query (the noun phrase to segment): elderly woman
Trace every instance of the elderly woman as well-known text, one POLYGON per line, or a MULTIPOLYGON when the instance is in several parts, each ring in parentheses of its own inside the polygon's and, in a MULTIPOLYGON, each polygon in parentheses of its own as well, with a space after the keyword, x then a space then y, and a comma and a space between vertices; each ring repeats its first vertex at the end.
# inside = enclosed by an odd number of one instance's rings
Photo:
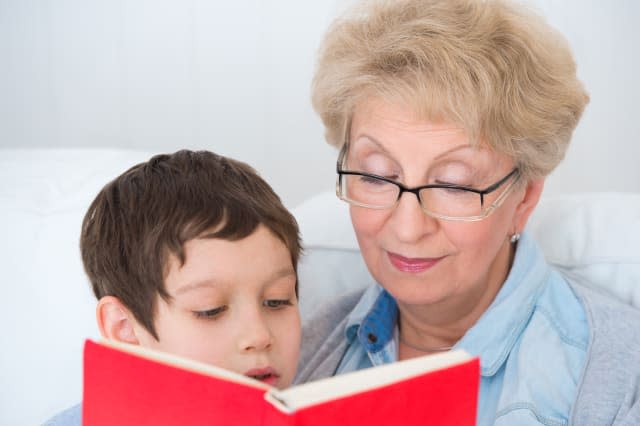
POLYGON ((324 123, 328 142, 339 147, 337 195, 349 204, 352 222, 366 266, 379 285, 342 298, 307 323, 298 383, 460 347, 481 358, 481 381, 478 417, 479 425, 640 424, 640 312, 616 303, 568 281, 551 268, 524 228, 540 197, 546 177, 562 159, 589 97, 576 77, 576 67, 566 41, 540 18, 516 5, 494 0, 383 0, 365 2, 332 24, 323 42, 313 85, 313 103, 324 123))

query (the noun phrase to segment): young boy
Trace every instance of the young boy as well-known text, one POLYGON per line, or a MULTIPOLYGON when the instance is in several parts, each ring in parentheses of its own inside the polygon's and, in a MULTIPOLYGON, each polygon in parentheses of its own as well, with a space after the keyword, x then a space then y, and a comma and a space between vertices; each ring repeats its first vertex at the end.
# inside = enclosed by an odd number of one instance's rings
MULTIPOLYGON (((297 223, 268 184, 246 164, 205 151, 194 152, 183 150, 170 155, 159 155, 133 167, 105 186, 93 201, 83 220, 80 245, 83 263, 98 301, 96 312, 98 327, 103 337, 173 353, 238 372, 280 388, 288 386, 294 378, 300 343, 300 319, 297 304, 297 262, 301 250, 297 223)), ((49 420, 45 425, 81 425, 81 412, 79 404, 49 420)))

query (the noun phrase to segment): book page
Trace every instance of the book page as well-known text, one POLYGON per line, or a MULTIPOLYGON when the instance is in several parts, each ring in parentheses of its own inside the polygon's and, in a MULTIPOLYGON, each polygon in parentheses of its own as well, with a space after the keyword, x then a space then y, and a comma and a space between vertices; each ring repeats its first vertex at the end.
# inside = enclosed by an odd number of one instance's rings
POLYGON ((221 378, 233 382, 243 384, 248 386, 267 390, 273 388, 268 385, 241 374, 235 372, 180 356, 139 346, 108 339, 101 339, 98 343, 102 345, 161 363, 179 368, 204 375, 221 378))
POLYGON ((370 389, 374 389, 405 380, 411 377, 463 363, 473 358, 468 353, 462 350, 457 350, 449 352, 429 355, 344 374, 299 385, 283 390, 271 389, 265 397, 281 410, 285 412, 292 412, 298 409, 355 394, 370 389))

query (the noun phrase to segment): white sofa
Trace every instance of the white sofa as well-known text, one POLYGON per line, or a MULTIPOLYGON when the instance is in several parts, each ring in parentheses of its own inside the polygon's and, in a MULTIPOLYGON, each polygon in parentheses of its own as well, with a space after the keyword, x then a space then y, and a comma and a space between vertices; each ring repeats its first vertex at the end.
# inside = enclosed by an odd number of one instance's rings
MULTIPOLYGON (((81 401, 81 351, 84 337, 98 337, 94 316, 94 300, 82 269, 78 246, 80 224, 88 204, 103 185, 131 165, 149 158, 152 153, 121 150, 28 150, 0 149, 0 256, 3 266, 0 345, 0 424, 39 424, 61 409, 81 401)), ((640 194, 624 193, 560 195, 542 200, 530 222, 529 229, 541 244, 549 260, 565 273, 640 308, 640 194)), ((300 224, 306 251, 299 268, 301 308, 305 317, 315 308, 332 296, 372 282, 360 256, 348 217, 347 206, 329 192, 311 197, 293 210, 300 224)))

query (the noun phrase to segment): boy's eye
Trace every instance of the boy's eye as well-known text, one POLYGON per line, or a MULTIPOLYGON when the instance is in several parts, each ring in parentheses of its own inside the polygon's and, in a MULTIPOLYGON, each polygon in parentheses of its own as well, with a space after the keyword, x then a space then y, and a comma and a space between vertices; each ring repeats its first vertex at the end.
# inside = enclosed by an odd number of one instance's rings
POLYGON ((226 311, 227 307, 225 306, 222 306, 207 310, 201 311, 193 311, 193 314, 198 318, 214 318, 216 317, 223 312, 226 311))
POLYGON ((292 304, 290 300, 289 300, 268 299, 263 302, 263 306, 268 307, 266 308, 277 309, 286 306, 291 306, 292 304))

